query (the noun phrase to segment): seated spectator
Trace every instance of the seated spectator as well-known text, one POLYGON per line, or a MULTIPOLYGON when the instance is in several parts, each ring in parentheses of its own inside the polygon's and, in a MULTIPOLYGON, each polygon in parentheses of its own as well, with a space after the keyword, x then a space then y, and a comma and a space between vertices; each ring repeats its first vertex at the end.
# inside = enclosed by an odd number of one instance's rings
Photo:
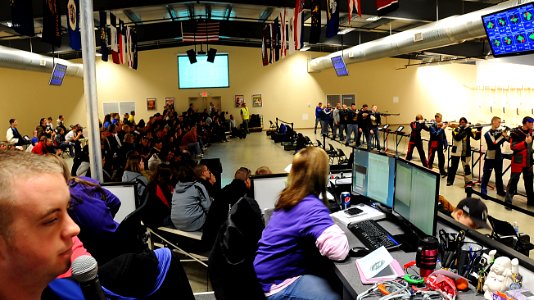
POLYGON ((340 261, 345 259, 349 251, 349 246, 347 238, 343 230, 332 220, 329 210, 323 201, 319 199, 319 194, 326 200, 326 187, 329 169, 329 159, 325 151, 317 147, 309 147, 297 153, 294 157, 288 179, 288 187, 282 191, 276 204, 274 212, 262 235, 254 263, 256 274, 266 296, 272 299, 340 299, 341 286, 332 282, 337 278, 333 271, 333 265, 326 259, 340 261))
POLYGON ((170 223, 171 206, 173 193, 174 188, 176 184, 176 176, 172 173, 174 173, 172 168, 165 164, 160 164, 156 169, 155 173, 148 185, 148 198, 143 217, 144 224, 151 228, 156 228, 170 223))
POLYGON ((208 245, 212 245, 216 238, 220 228, 226 220, 230 209, 239 199, 248 194, 251 186, 250 175, 250 169, 241 166, 235 173, 233 181, 221 190, 219 196, 212 204, 209 210, 205 226, 204 225, 202 240, 208 245))
POLYGON ((62 153, 61 149, 57 149, 54 145, 52 138, 47 138, 46 136, 42 136, 40 141, 33 147, 31 151, 32 153, 41 155, 48 154, 59 155, 62 153))
POLYGON ((269 167, 265 166, 262 166, 260 167, 256 170, 254 175, 268 175, 272 174, 272 172, 269 167))
POLYGON ((203 164, 198 164, 200 165, 195 166, 193 170, 195 177, 196 181, 200 182, 205 188, 207 191, 212 201, 216 199, 217 193, 217 187, 215 186, 216 180, 216 179, 215 175, 211 172, 207 166, 203 164))
POLYGON ((76 124, 71 126, 71 130, 65 135, 65 141, 75 145, 74 146, 75 154, 80 152, 81 150, 81 145, 79 140, 83 138, 83 134, 82 132, 83 128, 78 124, 76 124))
POLYGON ((11 119, 9 120, 10 126, 6 132, 6 139, 8 143, 13 144, 16 146, 22 146, 28 144, 28 143, 23 137, 20 133, 17 128, 18 124, 16 119, 11 119))
POLYGON ((185 231, 196 231, 201 230, 204 225, 207 215, 211 205, 211 200, 208 193, 202 184, 195 182, 193 171, 191 167, 187 165, 182 165, 177 172, 177 183, 172 197, 171 214, 171 221, 176 228, 185 231))
POLYGON ((148 179, 142 173, 144 170, 144 163, 141 158, 138 152, 134 151, 129 154, 127 158, 126 163, 122 177, 122 182, 134 182, 136 183, 138 198, 142 203, 146 200, 147 196, 145 192, 146 188, 148 184, 148 179))
POLYGON ((199 158, 203 157, 203 153, 200 145, 197 133, 197 129, 196 126, 192 126, 188 132, 182 137, 182 146, 187 146, 188 149, 191 154, 197 156, 195 157, 199 158))
MULTIPOLYGON (((0 248, 0 299, 5 300, 23 299, 35 300, 70 299, 84 299, 80 286, 70 278, 58 278, 69 270, 72 258, 78 254, 80 245, 76 237, 81 230, 68 215, 69 193, 65 179, 65 172, 61 166, 47 157, 16 151, 0 152, 0 248)), ((112 294, 143 299, 170 299, 177 294, 188 300, 194 299, 190 286, 178 259, 167 249, 145 253, 124 255, 99 268, 99 276, 107 298, 115 299, 112 294)))
POLYGON ((439 195, 438 202, 438 209, 443 213, 450 216, 457 221, 462 224, 468 227, 473 229, 484 228, 490 228, 487 222, 488 210, 486 206, 481 199, 468 197, 460 201, 455 208, 443 195, 439 195))

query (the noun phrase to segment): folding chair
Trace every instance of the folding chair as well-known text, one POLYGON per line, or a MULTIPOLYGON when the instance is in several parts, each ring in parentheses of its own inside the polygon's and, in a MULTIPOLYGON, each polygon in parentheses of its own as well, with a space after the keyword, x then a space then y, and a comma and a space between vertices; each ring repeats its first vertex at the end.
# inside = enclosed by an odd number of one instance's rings
POLYGON ((337 149, 338 155, 338 165, 343 164, 344 164, 348 163, 348 159, 345 154, 343 150, 339 148, 337 149))
MULTIPOLYGON (((179 253, 185 255, 191 259, 181 260, 183 262, 191 261, 195 261, 206 267, 209 267, 206 263, 208 260, 208 256, 188 250, 183 249, 177 241, 171 241, 173 237, 190 239, 191 241, 200 243, 202 240, 202 231, 188 232, 169 227, 159 227, 156 229, 149 228, 151 235, 159 239, 165 245, 173 249, 179 253)), ((156 246, 161 246, 158 244, 153 244, 156 246)))
POLYGON ((333 164, 334 164, 336 158, 338 158, 338 151, 331 145, 333 144, 328 143, 329 148, 330 149, 326 151, 328 155, 332 165, 333 164))

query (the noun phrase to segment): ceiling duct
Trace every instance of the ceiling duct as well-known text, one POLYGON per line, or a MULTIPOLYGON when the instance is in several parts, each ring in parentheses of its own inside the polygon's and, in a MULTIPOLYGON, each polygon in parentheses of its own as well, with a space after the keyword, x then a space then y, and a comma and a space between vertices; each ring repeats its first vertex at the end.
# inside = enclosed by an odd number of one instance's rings
POLYGON ((83 78, 83 65, 72 63, 66 60, 45 56, 38 54, 25 51, 2 46, 0 46, 0 67, 24 70, 38 71, 48 73, 52 72, 54 63, 58 63, 66 65, 67 67, 66 75, 83 78))
POLYGON ((313 59, 308 62, 308 72, 318 72, 325 69, 332 68, 331 57, 342 55, 345 63, 349 64, 405 54, 462 43, 468 40, 479 38, 485 36, 485 31, 481 20, 481 16, 493 12, 526 3, 531 1, 510 0, 481 10, 462 15, 453 16, 425 25, 386 37, 362 44, 324 56, 313 59))

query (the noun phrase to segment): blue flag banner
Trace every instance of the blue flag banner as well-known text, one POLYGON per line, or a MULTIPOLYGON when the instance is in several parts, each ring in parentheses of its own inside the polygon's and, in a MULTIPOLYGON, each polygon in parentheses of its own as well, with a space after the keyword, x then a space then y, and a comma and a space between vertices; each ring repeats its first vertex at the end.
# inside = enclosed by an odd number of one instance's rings
POLYGON ((327 0, 327 16, 326 37, 329 38, 335 36, 336 36, 339 30, 339 5, 338 0, 327 0))
POLYGON ((77 50, 81 50, 81 40, 79 23, 80 19, 79 8, 79 0, 67 0, 67 25, 69 37, 69 44, 72 49, 77 50))

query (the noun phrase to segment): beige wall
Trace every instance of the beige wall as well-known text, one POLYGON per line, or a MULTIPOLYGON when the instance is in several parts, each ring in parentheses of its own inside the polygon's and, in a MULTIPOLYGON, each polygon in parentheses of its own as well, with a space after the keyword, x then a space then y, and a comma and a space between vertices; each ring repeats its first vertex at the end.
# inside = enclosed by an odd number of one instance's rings
MULTIPOLYGON (((418 67, 403 68, 409 61, 402 59, 386 59, 349 65, 349 77, 336 77, 332 69, 312 74, 307 73, 306 60, 323 54, 317 53, 299 52, 277 63, 265 67, 261 65, 260 49, 217 46, 219 52, 230 52, 230 88, 206 90, 210 96, 222 96, 222 109, 231 112, 239 121, 238 110, 233 107, 234 94, 244 95, 252 113, 262 114, 264 118, 264 127, 268 127, 268 121, 277 118, 294 122, 297 128, 313 127, 314 106, 328 94, 356 94, 358 104, 377 104, 380 111, 402 114, 398 117, 389 117, 387 123, 408 123, 417 113, 421 113, 428 119, 432 119, 435 112, 442 112, 446 120, 455 120, 466 115, 470 121, 487 121, 496 111, 490 112, 480 97, 475 91, 477 68, 473 65, 454 64, 429 67, 418 67), (250 107, 252 94, 262 94, 263 108, 250 107)), ((189 47, 144 51, 139 54, 139 71, 130 70, 125 66, 97 60, 97 83, 100 118, 102 118, 102 102, 136 101, 136 119, 147 118, 156 111, 146 111, 146 98, 157 97, 157 111, 162 111, 165 97, 176 97, 175 105, 178 111, 186 110, 189 97, 198 97, 202 89, 180 90, 177 86, 177 73, 176 54, 185 52, 189 47)), ((18 118, 23 133, 30 134, 40 117, 66 115, 67 124, 76 123, 86 125, 86 108, 83 99, 83 83, 79 78, 67 77, 61 87, 48 87, 49 74, 0 68, 0 81, 3 87, 0 108, 0 118, 7 129, 9 117, 18 118)))
POLYGON ((85 104, 82 100, 83 94, 83 82, 80 78, 70 77, 66 77, 61 87, 47 85, 51 75, 47 73, 0 68, 0 140, 5 140, 5 132, 9 126, 9 119, 13 118, 17 119, 19 131, 24 135, 32 136, 35 128, 39 123, 40 118, 51 116, 54 120, 54 126, 59 114, 65 115, 67 125, 79 122, 81 119, 85 124, 86 116, 86 111, 85 104))

